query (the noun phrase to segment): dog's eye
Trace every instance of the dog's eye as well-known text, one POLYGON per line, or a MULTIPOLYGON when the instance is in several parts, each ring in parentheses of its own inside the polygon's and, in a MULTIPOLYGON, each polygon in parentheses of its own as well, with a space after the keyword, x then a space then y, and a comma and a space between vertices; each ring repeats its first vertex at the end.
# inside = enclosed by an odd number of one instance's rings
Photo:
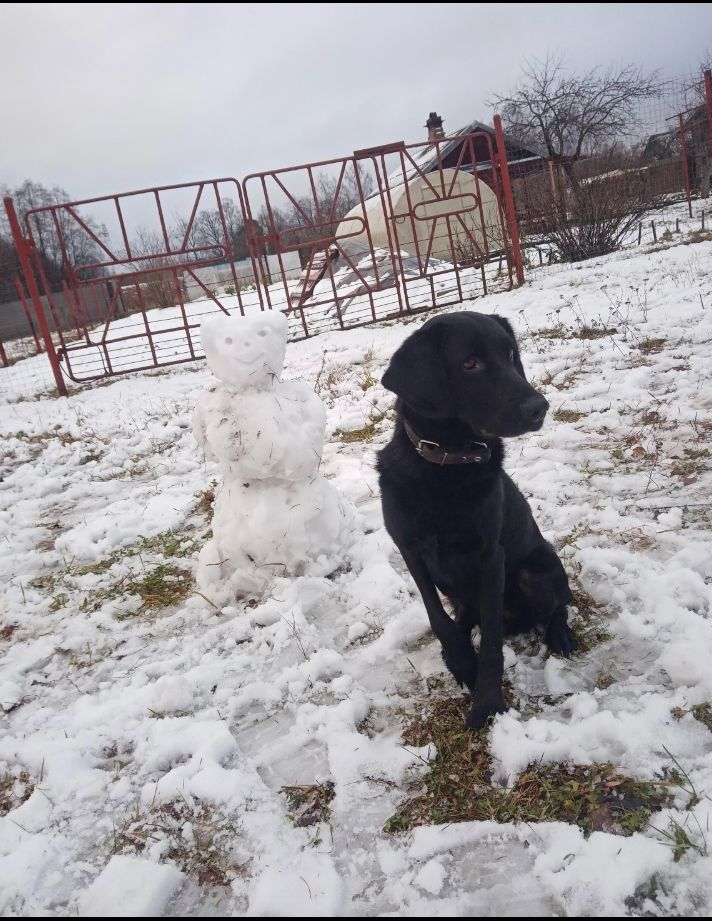
POLYGON ((512 362, 514 361, 514 350, 512 349, 511 348, 508 354, 509 361, 512 362))
POLYGON ((470 371, 479 371, 484 370, 485 366, 483 362, 479 359, 475 357, 468 357, 463 363, 463 369, 470 371))

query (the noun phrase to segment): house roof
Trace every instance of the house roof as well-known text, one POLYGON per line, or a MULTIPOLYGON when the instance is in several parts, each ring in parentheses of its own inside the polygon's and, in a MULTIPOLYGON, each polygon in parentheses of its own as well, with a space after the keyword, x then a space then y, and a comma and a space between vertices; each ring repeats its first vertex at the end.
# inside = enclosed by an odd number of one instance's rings
MULTIPOLYGON (((477 131, 486 133, 493 138, 495 134, 493 127, 478 120, 473 120, 448 137, 446 141, 437 145, 433 144, 424 149, 415 159, 420 169, 425 172, 436 167, 438 162, 438 158, 443 159, 456 149, 460 137, 477 131)), ((545 158, 546 154, 533 146, 525 147, 517 142, 505 133, 505 143, 509 162, 520 162, 545 158)), ((489 161, 478 163, 478 169, 491 167, 489 161)))

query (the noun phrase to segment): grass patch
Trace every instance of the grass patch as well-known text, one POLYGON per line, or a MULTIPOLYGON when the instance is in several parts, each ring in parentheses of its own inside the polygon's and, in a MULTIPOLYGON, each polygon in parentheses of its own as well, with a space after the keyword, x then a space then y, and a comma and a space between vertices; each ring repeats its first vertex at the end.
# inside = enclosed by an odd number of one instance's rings
POLYGON ((31 587, 45 591, 53 596, 49 609, 54 612, 66 607, 70 601, 70 591, 77 591, 76 580, 89 576, 100 576, 108 573, 117 564, 139 558, 141 570, 125 572, 112 582, 84 590, 79 610, 83 612, 98 610, 104 603, 129 595, 137 596, 142 600, 138 611, 119 615, 119 619, 180 603, 194 587, 191 571, 173 562, 195 555, 207 535, 194 533, 188 535, 168 530, 152 537, 140 537, 136 544, 115 551, 102 560, 79 565, 72 564, 61 570, 48 573, 31 581, 31 587), (143 556, 155 559, 143 560, 143 556))
POLYGON ((692 706, 691 710, 693 717, 704 725, 712 732, 712 703, 707 702, 692 706))
POLYGON ((712 732, 712 702, 705 702, 694 705, 690 709, 680 708, 675 708, 671 711, 671 715, 677 720, 682 719, 686 714, 691 713, 694 718, 701 723, 712 732))
POLYGON ((208 488, 200 491, 196 496, 198 500, 196 510, 200 514, 204 515, 209 522, 211 522, 214 514, 214 504, 216 492, 218 484, 217 480, 212 480, 208 488))
POLYGON ((336 429, 335 434, 336 438, 346 444, 360 442, 368 441, 372 439, 376 433, 377 427, 387 415, 387 411, 372 410, 369 415, 367 423, 362 428, 345 431, 341 429, 336 429))
POLYGON ((707 449, 699 449, 685 448, 683 452, 684 456, 677 459, 671 470, 672 474, 677 476, 684 477, 697 475, 702 473, 706 470, 708 466, 706 462, 710 457, 710 451, 707 449))
POLYGON ((152 806, 144 813, 136 802, 131 813, 114 831, 111 854, 140 854, 148 847, 158 842, 167 842, 161 858, 173 862, 202 886, 229 886, 233 878, 246 876, 245 866, 234 860, 231 854, 230 846, 236 835, 234 824, 214 815, 205 804, 192 804, 180 798, 164 804, 152 806))
POLYGON ((492 767, 486 732, 471 733, 464 727, 469 698, 437 700, 426 705, 422 712, 409 718, 403 735, 407 744, 421 746, 434 742, 438 753, 427 774, 383 827, 388 832, 397 832, 421 825, 469 821, 526 822, 562 821, 580 827, 587 835, 596 830, 603 830, 622 835, 631 835, 644 827, 652 813, 670 804, 672 799, 666 784, 638 780, 621 775, 611 763, 581 766, 562 763, 547 765, 532 762, 509 789, 492 785, 492 767))
POLYGON ((190 572, 169 564, 158 564, 154 569, 147 572, 142 579, 129 582, 126 588, 127 593, 137 595, 141 598, 142 604, 139 613, 148 609, 154 609, 161 608, 176 604, 184 599, 192 587, 192 576, 190 572))
POLYGON ((638 349, 644 354, 650 354, 662 351, 667 342, 667 338, 657 338, 649 337, 641 340, 638 344, 638 349))
POLYGON ((570 409, 565 409, 561 407, 553 411, 552 416, 555 421, 569 423, 574 423, 582 419, 586 415, 585 413, 570 409))
POLYGON ((116 616, 120 621, 136 615, 178 604, 187 597, 193 586, 192 572, 167 563, 158 563, 151 569, 147 569, 139 579, 133 574, 127 574, 109 586, 95 591, 86 596, 80 606, 81 611, 96 611, 106 602, 126 596, 138 596, 141 600, 141 606, 135 611, 120 612, 116 616))
POLYGON ((548 371, 545 372, 537 383, 544 388, 551 386, 560 391, 568 389, 579 379, 581 369, 567 371, 559 380, 555 375, 548 371))
POLYGON ((0 773, 0 817, 3 817, 29 799, 35 788, 28 772, 20 771, 15 774, 9 771, 0 773))
POLYGON ((335 434, 342 442, 346 444, 367 441, 372 439, 376 432, 376 426, 374 422, 369 422, 361 428, 349 431, 345 431, 338 429, 335 434))
POLYGON ((363 373, 358 382, 360 389, 365 392, 366 391, 378 383, 377 379, 373 377, 372 373, 370 368, 365 368, 363 373))
POLYGON ((688 828, 690 817, 688 815, 683 824, 671 816, 667 829, 655 829, 662 837, 664 842, 673 849, 673 862, 679 862, 688 851, 692 850, 702 857, 707 856, 707 847, 704 833, 698 823, 697 832, 688 828))
POLYGON ((15 404, 26 402, 37 402, 48 399, 59 399, 61 396, 56 386, 47 391, 30 396, 25 395, 21 395, 7 402, 15 404))
POLYGON ((540 329, 532 332, 532 336, 540 338, 569 338, 569 331, 562 325, 553 327, 540 329))
POLYGON ((585 340, 593 340, 614 335, 618 332, 617 328, 610 328, 603 326, 583 326, 573 335, 577 338, 585 340))
POLYGON ((691 243, 696 243, 712 241, 712 231, 708 230, 696 229, 688 233, 686 242, 691 243))
POLYGON ((595 688, 599 690, 604 690, 612 686, 615 682, 615 678, 612 673, 605 671, 600 672, 596 679, 595 688))
POLYGON ((345 377, 349 370, 348 366, 338 366, 331 368, 324 376, 325 358, 317 375, 314 386, 314 391, 319 395, 326 390, 333 396, 336 387, 345 377))
POLYGON ((555 326, 534 331, 530 335, 540 338, 561 339, 573 339, 592 340, 614 335, 618 332, 618 328, 595 325, 585 325, 577 324, 576 326, 568 327, 561 324, 555 326))
POLYGON ((24 430, 20 430, 6 437, 15 438, 29 444, 37 444, 41 445, 48 443, 52 440, 56 440, 63 446, 67 446, 83 440, 76 437, 69 432, 62 429, 60 425, 56 425, 53 429, 29 435, 24 430))
POLYGON ((289 811, 288 816, 296 827, 306 827, 329 821, 331 814, 330 805, 335 795, 333 782, 328 781, 320 784, 283 786, 280 791, 286 798, 289 811))
POLYGON ((573 589, 573 603, 577 609, 577 613, 573 617, 570 625, 579 645, 573 655, 579 655, 588 653, 595 647, 612 639, 611 634, 605 629, 605 617, 595 605, 592 598, 580 589, 573 589))

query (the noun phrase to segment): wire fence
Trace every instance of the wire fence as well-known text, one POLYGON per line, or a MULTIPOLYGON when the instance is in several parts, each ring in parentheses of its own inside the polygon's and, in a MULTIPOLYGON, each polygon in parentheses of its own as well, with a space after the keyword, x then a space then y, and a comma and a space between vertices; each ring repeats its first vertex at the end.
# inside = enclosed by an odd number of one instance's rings
POLYGON ((607 144, 573 158, 549 158, 544 162, 512 167, 513 186, 526 261, 530 270, 551 264, 569 262, 604 253, 623 245, 646 245, 674 239, 678 235, 708 232, 711 224, 710 175, 712 171, 712 80, 709 74, 676 77, 659 84, 654 94, 636 101, 625 128, 607 144))

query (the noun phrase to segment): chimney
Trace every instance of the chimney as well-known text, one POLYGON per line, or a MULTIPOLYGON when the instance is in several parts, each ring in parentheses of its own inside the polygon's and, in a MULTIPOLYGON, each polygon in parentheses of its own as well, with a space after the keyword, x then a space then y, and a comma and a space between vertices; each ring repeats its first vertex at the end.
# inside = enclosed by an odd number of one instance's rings
POLYGON ((436 113, 438 112, 430 112, 425 126, 428 130, 428 141, 432 143, 433 142, 444 137, 443 118, 436 113))

